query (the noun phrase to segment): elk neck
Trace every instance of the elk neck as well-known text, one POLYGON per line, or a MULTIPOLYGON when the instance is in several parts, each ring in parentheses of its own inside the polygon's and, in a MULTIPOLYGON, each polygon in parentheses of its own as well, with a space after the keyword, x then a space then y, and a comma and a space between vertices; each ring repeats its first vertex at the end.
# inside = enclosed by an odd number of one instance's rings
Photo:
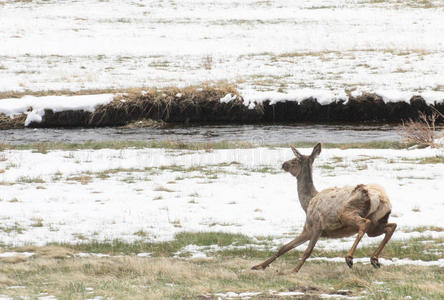
POLYGON ((308 163, 303 165, 301 171, 297 177, 298 194, 300 203, 305 212, 306 212, 311 199, 315 196, 318 192, 314 186, 313 182, 312 173, 312 165, 308 163))

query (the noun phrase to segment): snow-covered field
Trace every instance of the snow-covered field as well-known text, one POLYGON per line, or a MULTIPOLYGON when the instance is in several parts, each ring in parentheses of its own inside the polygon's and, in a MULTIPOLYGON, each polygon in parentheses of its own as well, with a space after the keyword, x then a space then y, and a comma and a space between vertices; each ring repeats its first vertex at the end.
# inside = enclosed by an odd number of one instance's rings
MULTIPOLYGON (((438 0, 309 0, 305 1, 229 0, 174 0, 162 1, 117 0, 65 1, 51 0, 21 1, 0 0, 0 114, 11 116, 26 113, 26 124, 41 120, 46 108, 55 112, 70 109, 94 110, 97 105, 109 103, 115 94, 125 89, 154 87, 200 85, 205 82, 235 85, 249 108, 262 101, 300 100, 314 96, 321 104, 374 91, 386 101, 408 101, 412 95, 421 95, 429 104, 444 100, 444 0, 438 0), (68 96, 77 91, 96 95, 68 96)), ((90 299, 105 299, 102 294, 125 292, 138 285, 154 291, 157 283, 177 290, 187 277, 205 279, 214 272, 200 273, 201 265, 189 274, 169 268, 169 263, 160 263, 157 272, 140 263, 155 262, 152 253, 125 253, 125 268, 118 268, 120 273, 90 273, 89 260, 97 258, 110 265, 120 259, 120 254, 72 252, 81 267, 77 270, 70 259, 51 264, 35 247, 27 250, 13 248, 25 245, 43 246, 52 243, 83 243, 114 240, 155 242, 172 241, 179 232, 217 232, 240 233, 251 238, 251 244, 221 246, 189 244, 172 253, 172 265, 184 268, 176 258, 203 258, 221 250, 273 250, 292 239, 302 230, 305 215, 298 201, 296 179, 281 169, 281 164, 294 156, 289 148, 264 148, 196 151, 165 149, 147 149, 48 151, 44 148, 36 150, 0 150, 0 251, 2 299, 14 299, 23 295, 41 299, 56 299, 54 295, 92 294, 94 279, 105 278, 94 286, 99 296, 90 299), (158 275, 149 280, 141 268, 158 275), (128 283, 136 274, 144 280, 128 283), (71 269, 75 275, 72 280, 66 275, 71 269), (130 259, 137 268, 131 269, 130 259)), ((320 190, 334 186, 376 183, 385 187, 393 207, 390 221, 399 224, 393 240, 419 239, 413 242, 428 246, 421 254, 434 256, 433 260, 409 256, 381 258, 383 264, 393 266, 395 272, 411 278, 411 270, 395 267, 443 267, 444 152, 442 148, 401 150, 385 149, 324 149, 314 165, 315 186, 320 190)), ((256 287, 265 279, 277 281, 265 272, 249 287, 241 288, 237 281, 246 275, 245 265, 231 287, 213 286, 209 295, 224 298, 240 298, 260 295, 281 296, 304 296, 299 290, 279 291, 256 287)), ((311 276, 303 283, 317 286, 326 281, 333 292, 346 281, 345 287, 360 288, 365 272, 333 273, 311 276), (330 281, 333 274, 344 278, 343 282, 330 281)), ((395 295, 415 292, 441 290, 439 276, 428 278, 425 286, 418 270, 419 291, 413 284, 391 287, 395 295)), ((351 248, 352 237, 333 240, 321 239, 315 248, 330 251, 351 248)), ((225 269, 223 277, 208 277, 225 284, 234 278, 232 269, 225 269)), ((384 285, 394 279, 378 272, 372 285, 384 285)), ((343 262, 343 258, 322 255, 309 261, 343 262)), ((363 238, 360 246, 380 241, 383 237, 363 238)), ((235 97, 228 93, 221 101, 231 102, 235 97)), ((368 282, 362 295, 379 295, 379 290, 367 294, 368 282)), ((354 262, 368 264, 368 258, 356 258, 354 262)), ((343 298, 335 294, 319 294, 326 298, 343 298)), ((280 280, 274 286, 282 289, 287 283, 280 280)), ((410 249, 410 241, 400 248, 410 249)), ((205 283, 199 283, 199 296, 205 283)), ((312 149, 300 149, 305 155, 312 149)))
POLYGON ((181 86, 210 81, 226 80, 237 85, 245 95, 253 91, 279 91, 286 93, 305 88, 340 93, 347 89, 378 91, 382 94, 405 92, 409 96, 415 93, 443 91, 444 1, 371 1, 367 0, 349 1, 329 0, 289 1, 225 0, 209 1, 197 0, 145 1, 121 0, 99 1, 0 1, 0 91, 25 91, 98 89, 172 85, 181 86))
MULTIPOLYGON (((172 239, 175 233, 186 231, 220 231, 244 234, 253 237, 274 236, 272 247, 280 245, 300 233, 306 217, 298 202, 296 179, 280 169, 281 163, 293 157, 291 150, 284 148, 255 148, 205 151, 150 149, 51 151, 46 154, 28 151, 6 150, 0 153, 0 239, 4 244, 17 245, 30 244, 43 245, 50 242, 66 242, 73 243, 90 240, 106 240, 119 239, 127 241, 143 240, 160 241, 172 239)), ((424 159, 444 156, 444 149, 399 150, 341 149, 324 149, 314 166, 315 185, 319 190, 334 186, 355 185, 361 183, 377 183, 385 187, 393 206, 391 220, 399 226, 394 238, 401 239, 422 236, 444 238, 444 232, 426 230, 424 226, 444 227, 442 215, 444 200, 444 163, 419 163, 424 159)), ((329 249, 349 248, 354 238, 336 240, 321 240, 317 247, 329 249)), ((379 239, 363 238, 363 244, 373 242, 379 239)), ((303 154, 311 149, 301 149, 303 154)))

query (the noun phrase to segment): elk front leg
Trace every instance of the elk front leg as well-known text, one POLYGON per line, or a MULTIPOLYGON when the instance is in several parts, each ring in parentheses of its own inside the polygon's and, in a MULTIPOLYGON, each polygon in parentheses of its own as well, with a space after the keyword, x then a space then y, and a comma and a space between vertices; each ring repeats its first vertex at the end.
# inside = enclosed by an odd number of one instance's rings
POLYGON ((304 230, 298 237, 282 247, 271 257, 262 263, 251 268, 254 270, 259 270, 267 268, 272 262, 280 256, 292 249, 302 244, 308 240, 309 238, 308 234, 306 233, 305 228, 304 230))
POLYGON ((396 223, 387 223, 384 227, 383 232, 385 232, 385 234, 384 238, 381 242, 380 244, 371 257, 371 263, 373 267, 378 268, 380 267, 380 264, 378 260, 379 256, 386 244, 391 238, 393 234, 396 229, 397 225, 396 223))
POLYGON ((309 244, 307 248, 304 252, 303 256, 298 263, 296 267, 296 268, 293 269, 292 272, 297 273, 305 262, 307 258, 311 255, 312 251, 318 240, 321 234, 322 230, 318 229, 317 230, 313 232, 312 236, 311 236, 309 244))

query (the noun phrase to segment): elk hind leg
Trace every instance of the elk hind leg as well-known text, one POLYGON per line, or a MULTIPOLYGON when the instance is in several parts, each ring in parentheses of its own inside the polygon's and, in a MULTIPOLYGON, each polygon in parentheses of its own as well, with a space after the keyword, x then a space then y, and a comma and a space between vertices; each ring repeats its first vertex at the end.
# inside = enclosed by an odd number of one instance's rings
POLYGON ((345 257, 346 264, 351 268, 352 268, 353 264, 353 256, 356 249, 358 245, 362 238, 369 229, 371 225, 371 221, 368 219, 363 218, 358 215, 356 215, 351 217, 348 221, 353 222, 348 226, 354 226, 358 227, 358 234, 351 248, 345 257))
POLYGON ((382 240, 380 244, 371 257, 370 261, 373 267, 378 268, 381 266, 378 260, 380 254, 387 243, 391 238, 393 234, 396 229, 397 225, 396 223, 387 223, 379 225, 382 227, 380 230, 374 232, 370 232, 367 234, 371 237, 378 236, 384 233, 385 233, 384 239, 382 240))
POLYGON ((353 256, 358 244, 367 231, 369 230, 372 224, 371 220, 363 217, 367 215, 370 208, 370 200, 367 189, 364 185, 358 185, 353 191, 351 195, 341 213, 339 217, 342 224, 346 227, 352 228, 356 229, 358 234, 351 248, 345 257, 346 264, 352 269, 353 263, 353 256))

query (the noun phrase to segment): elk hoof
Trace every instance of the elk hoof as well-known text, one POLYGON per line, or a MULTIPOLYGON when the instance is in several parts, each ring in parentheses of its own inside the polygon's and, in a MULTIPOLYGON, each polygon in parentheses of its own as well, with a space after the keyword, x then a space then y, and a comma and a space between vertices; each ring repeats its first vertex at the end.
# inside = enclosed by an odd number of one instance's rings
POLYGON ((380 268, 381 266, 381 265, 378 260, 378 258, 372 257, 371 259, 371 263, 374 268, 380 268))
POLYGON ((350 269, 351 268, 353 267, 353 257, 349 256, 346 256, 345 259, 346 263, 350 269))
POLYGON ((267 267, 265 267, 260 264, 260 265, 253 266, 251 269, 254 270, 263 270, 267 267))

